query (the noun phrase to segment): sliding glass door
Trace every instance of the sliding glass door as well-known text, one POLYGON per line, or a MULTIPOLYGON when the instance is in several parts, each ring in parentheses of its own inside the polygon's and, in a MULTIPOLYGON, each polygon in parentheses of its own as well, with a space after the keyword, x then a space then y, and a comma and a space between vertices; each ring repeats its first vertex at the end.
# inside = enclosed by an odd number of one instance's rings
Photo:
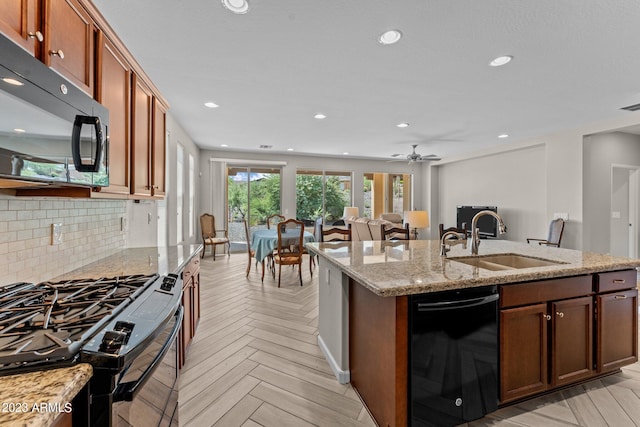
POLYGON ((343 211, 344 207, 352 205, 351 182, 351 172, 337 171, 307 170, 298 170, 296 177, 296 207, 297 219, 303 221, 308 226, 313 226, 317 217, 323 217, 323 224, 333 224, 342 220, 343 211))
POLYGON ((266 228, 266 218, 270 215, 281 212, 281 168, 257 167, 240 167, 234 166, 227 168, 227 212, 229 228, 229 237, 232 243, 241 244, 247 243, 242 222, 243 217, 247 220, 250 228, 250 233, 257 229, 266 228))
POLYGON ((411 175, 407 174, 381 173, 364 173, 364 216, 375 219, 380 217, 382 213, 396 212, 401 214, 405 211, 411 209, 411 175))

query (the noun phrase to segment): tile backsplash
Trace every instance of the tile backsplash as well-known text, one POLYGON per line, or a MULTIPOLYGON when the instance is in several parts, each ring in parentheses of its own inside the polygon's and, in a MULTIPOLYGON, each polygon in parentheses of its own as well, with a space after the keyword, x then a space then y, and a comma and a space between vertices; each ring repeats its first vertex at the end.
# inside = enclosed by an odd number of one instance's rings
POLYGON ((21 281, 30 282, 38 282, 50 279, 123 249, 126 245, 126 232, 121 230, 121 218, 126 217, 127 201, 121 200, 95 200, 36 198, 22 198, 0 195, 0 285, 21 281), (52 224, 62 224, 61 243, 52 246, 52 224))

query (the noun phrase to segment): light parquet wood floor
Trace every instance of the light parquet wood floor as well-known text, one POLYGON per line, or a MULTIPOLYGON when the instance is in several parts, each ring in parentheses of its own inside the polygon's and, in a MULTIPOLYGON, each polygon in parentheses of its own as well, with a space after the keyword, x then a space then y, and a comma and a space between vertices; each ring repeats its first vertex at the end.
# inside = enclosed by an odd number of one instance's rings
MULTIPOLYGON (((306 257, 303 266, 303 287, 299 286, 298 273, 289 267, 283 268, 281 289, 269 275, 261 284, 259 270, 253 264, 249 279, 245 278, 246 254, 234 254, 216 259, 205 257, 201 263, 201 319, 180 377, 179 418, 181 426, 375 426, 350 385, 342 385, 337 382, 317 345, 318 286, 317 274, 310 278, 306 257)), ((634 364, 617 374, 499 410, 480 420, 469 423, 468 427, 493 426, 640 426, 640 364, 634 364)))

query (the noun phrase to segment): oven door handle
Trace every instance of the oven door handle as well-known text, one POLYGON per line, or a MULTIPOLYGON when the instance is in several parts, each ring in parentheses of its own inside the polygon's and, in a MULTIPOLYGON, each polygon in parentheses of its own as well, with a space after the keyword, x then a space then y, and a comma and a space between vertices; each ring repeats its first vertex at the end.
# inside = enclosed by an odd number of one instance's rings
POLYGON ((176 322, 169 337, 154 359, 136 381, 133 381, 119 384, 113 394, 113 402, 126 401, 132 401, 139 391, 150 378, 161 362, 165 354, 166 354, 177 338, 178 333, 182 324, 183 316, 183 308, 181 305, 175 314, 176 322))

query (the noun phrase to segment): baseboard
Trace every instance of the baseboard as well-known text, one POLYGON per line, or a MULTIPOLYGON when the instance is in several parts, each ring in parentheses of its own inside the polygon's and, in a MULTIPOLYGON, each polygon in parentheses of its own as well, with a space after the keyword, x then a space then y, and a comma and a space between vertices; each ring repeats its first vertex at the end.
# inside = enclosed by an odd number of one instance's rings
POLYGON ((320 335, 318 335, 318 344, 325 357, 340 384, 346 384, 350 382, 350 371, 341 369, 320 335))

